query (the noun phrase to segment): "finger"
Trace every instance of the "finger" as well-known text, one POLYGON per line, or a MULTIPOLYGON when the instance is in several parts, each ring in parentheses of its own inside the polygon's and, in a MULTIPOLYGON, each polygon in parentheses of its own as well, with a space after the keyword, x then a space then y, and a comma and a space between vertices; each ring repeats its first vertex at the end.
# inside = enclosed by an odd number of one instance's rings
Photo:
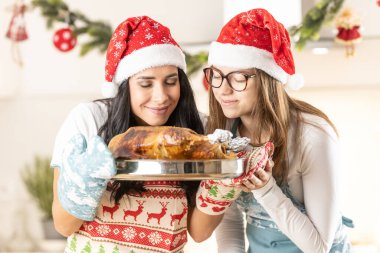
POLYGON ((251 189, 255 189, 261 186, 262 184, 261 180, 259 179, 254 175, 252 175, 248 180, 244 181, 243 185, 251 189))
POLYGON ((270 172, 268 173, 272 173, 272 170, 274 166, 274 163, 272 159, 268 159, 268 160, 265 167, 265 171, 270 172))
POLYGON ((267 182, 269 179, 270 175, 261 168, 259 168, 256 172, 255 174, 257 178, 258 177, 262 182, 267 182))
POLYGON ((256 187, 253 183, 248 180, 246 180, 242 183, 241 188, 244 190, 242 191, 249 192, 256 188, 256 187))

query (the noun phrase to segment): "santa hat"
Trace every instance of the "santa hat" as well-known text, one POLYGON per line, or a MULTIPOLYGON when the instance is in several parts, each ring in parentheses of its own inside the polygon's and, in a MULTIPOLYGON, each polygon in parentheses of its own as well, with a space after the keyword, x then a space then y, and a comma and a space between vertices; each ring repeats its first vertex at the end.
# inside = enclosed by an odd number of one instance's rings
POLYGON ((239 14, 233 18, 223 27, 217 40, 211 43, 208 61, 209 65, 246 69, 249 68, 255 68, 260 69, 294 90, 303 86, 303 78, 299 75, 295 75, 295 69, 294 62, 291 50, 291 44, 288 32, 281 23, 275 20, 273 16, 267 11, 263 9, 255 9, 239 14))
POLYGON ((186 67, 185 56, 180 47, 172 37, 169 29, 156 21, 146 16, 129 18, 120 24, 115 30, 109 43, 106 57, 105 78, 107 82, 103 84, 102 93, 105 97, 112 97, 116 95, 118 88, 123 81, 135 74, 148 68, 169 65, 174 65, 186 71, 186 67))

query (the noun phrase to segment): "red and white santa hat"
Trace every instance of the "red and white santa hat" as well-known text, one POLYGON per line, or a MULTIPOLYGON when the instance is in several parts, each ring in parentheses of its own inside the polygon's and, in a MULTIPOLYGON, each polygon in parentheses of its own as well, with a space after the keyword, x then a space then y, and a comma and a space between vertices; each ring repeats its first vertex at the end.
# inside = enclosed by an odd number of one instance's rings
POLYGON ((295 69, 294 62, 291 50, 291 44, 289 34, 282 24, 275 20, 269 12, 264 9, 253 9, 249 11, 241 13, 233 18, 223 27, 217 40, 211 43, 209 54, 208 63, 210 65, 244 69, 253 68, 261 69, 271 76, 278 80, 292 89, 300 89, 303 85, 303 78, 299 75, 295 75, 295 69))
POLYGON ((107 50, 105 72, 105 78, 107 82, 103 84, 102 93, 105 97, 114 97, 117 93, 118 88, 123 81, 135 74, 148 68, 169 65, 174 65, 186 71, 185 55, 177 43, 172 37, 169 29, 158 22, 146 16, 129 18, 120 24, 114 31, 107 50))

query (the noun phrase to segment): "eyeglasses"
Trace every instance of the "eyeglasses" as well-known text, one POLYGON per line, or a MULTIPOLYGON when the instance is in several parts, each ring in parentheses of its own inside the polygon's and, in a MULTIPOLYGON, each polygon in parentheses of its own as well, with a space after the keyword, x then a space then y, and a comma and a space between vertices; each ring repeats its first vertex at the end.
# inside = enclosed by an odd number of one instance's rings
POLYGON ((240 92, 238 91, 243 91, 247 88, 248 79, 256 76, 256 74, 253 74, 249 75, 245 73, 238 71, 231 72, 226 75, 223 75, 223 74, 220 70, 212 68, 205 68, 203 70, 206 80, 211 87, 216 88, 222 87, 221 86, 223 82, 225 78, 226 79, 229 86, 234 90, 240 92))

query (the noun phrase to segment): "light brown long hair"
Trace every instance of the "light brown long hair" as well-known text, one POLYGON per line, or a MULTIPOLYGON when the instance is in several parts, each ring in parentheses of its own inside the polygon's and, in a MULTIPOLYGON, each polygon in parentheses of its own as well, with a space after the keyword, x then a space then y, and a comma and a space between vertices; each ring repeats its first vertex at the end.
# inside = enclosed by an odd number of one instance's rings
MULTIPOLYGON (((287 156, 288 133, 291 124, 294 124, 295 130, 294 140, 296 144, 296 150, 299 145, 301 137, 301 123, 313 124, 308 122, 302 117, 302 113, 305 113, 318 116, 326 120, 333 128, 336 133, 336 128, 329 118, 320 110, 305 102, 291 98, 286 92, 282 84, 278 81, 263 71, 256 69, 256 80, 255 85, 257 85, 257 101, 254 109, 252 107, 252 117, 261 123, 248 128, 254 135, 249 137, 254 146, 262 145, 266 140, 263 139, 264 132, 274 144, 275 148, 273 156, 274 165, 273 170, 273 175, 278 185, 284 185, 287 181, 289 168, 287 156)), ((231 124, 231 120, 226 118, 223 113, 221 106, 217 101, 211 88, 209 90, 209 113, 210 115, 207 127, 207 132, 212 133, 216 129, 230 129, 231 124)))

